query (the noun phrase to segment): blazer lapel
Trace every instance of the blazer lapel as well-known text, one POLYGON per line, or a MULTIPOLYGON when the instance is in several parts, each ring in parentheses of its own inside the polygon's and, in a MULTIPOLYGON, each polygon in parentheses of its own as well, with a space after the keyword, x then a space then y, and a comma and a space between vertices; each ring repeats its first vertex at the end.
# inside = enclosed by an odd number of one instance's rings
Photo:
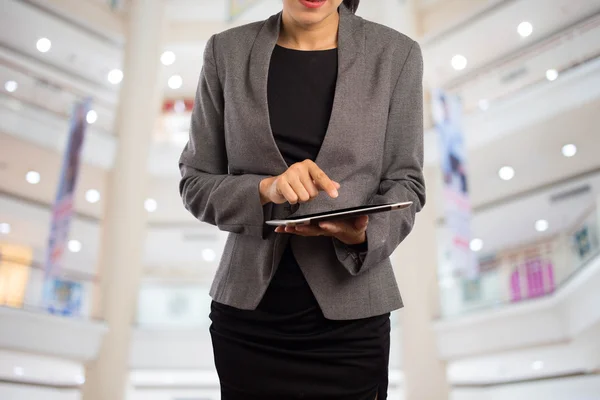
POLYGON ((260 148, 264 149, 264 154, 259 155, 262 163, 266 164, 264 167, 274 175, 278 175, 284 172, 287 168, 287 164, 277 146, 271 127, 269 113, 267 88, 268 90, 268 76, 271 57, 279 36, 281 24, 281 12, 266 20, 255 40, 250 56, 250 60, 246 82, 249 82, 250 88, 248 92, 256 98, 250 99, 259 105, 259 116, 261 120, 260 129, 255 139, 260 141, 260 148))
POLYGON ((362 19, 355 16, 342 4, 339 9, 340 17, 338 36, 338 73, 333 105, 327 132, 315 162, 326 172, 331 168, 337 166, 340 161, 340 151, 352 145, 351 137, 352 130, 345 118, 350 112, 356 114, 361 108, 359 93, 362 93, 361 86, 364 81, 364 69, 363 56, 365 41, 365 37, 362 19))

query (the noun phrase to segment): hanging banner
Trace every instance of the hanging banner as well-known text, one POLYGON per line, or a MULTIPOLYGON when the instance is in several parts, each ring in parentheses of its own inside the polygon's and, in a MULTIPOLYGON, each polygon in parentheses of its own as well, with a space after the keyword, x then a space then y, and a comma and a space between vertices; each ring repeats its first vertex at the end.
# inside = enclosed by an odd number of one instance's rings
POLYGON ((80 164, 80 157, 87 125, 86 117, 90 107, 90 101, 86 100, 75 105, 72 116, 66 149, 63 160, 56 197, 52 210, 50 232, 49 236, 47 254, 45 262, 45 277, 55 277, 60 269, 63 256, 69 236, 70 224, 73 212, 74 195, 80 164))
POLYGON ((228 2, 229 20, 232 21, 236 19, 246 11, 261 1, 259 0, 229 0, 228 2))
POLYGON ((476 257, 470 248, 471 232, 470 228, 471 216, 471 205, 469 197, 469 192, 466 161, 466 150, 461 122, 462 112, 462 105, 460 99, 456 96, 450 95, 441 90, 435 90, 433 94, 433 113, 439 140, 439 153, 443 179, 443 199, 447 229, 450 234, 450 254, 453 276, 473 279, 478 276, 478 265, 476 257))

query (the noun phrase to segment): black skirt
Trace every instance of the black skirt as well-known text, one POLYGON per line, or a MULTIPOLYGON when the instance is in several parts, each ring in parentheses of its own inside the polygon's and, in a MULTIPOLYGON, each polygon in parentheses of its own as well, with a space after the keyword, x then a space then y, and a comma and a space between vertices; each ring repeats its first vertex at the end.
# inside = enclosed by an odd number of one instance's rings
POLYGON ((378 400, 385 400, 387 396, 390 332, 389 314, 364 319, 347 321, 326 320, 289 248, 259 307, 252 311, 241 310, 214 302, 211 306, 211 333, 216 367, 221 383, 222 400, 283 400, 294 399, 317 400, 372 400, 378 395, 378 400))

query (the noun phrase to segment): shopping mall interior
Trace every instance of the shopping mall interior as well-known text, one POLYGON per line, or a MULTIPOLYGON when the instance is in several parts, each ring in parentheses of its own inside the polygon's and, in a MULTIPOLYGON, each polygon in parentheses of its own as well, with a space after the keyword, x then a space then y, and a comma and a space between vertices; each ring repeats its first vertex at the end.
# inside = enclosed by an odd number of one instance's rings
MULTIPOLYGON (((186 142, 206 43, 213 34, 281 12, 282 0, 0 0, 0 399, 12 400, 218 400, 220 393, 209 332, 210 287, 228 235, 190 215, 180 201, 178 159, 186 142), (73 151, 68 145, 76 104, 89 98, 85 116, 87 127, 66 220, 56 207, 65 177, 63 163, 73 151), (67 222, 60 268, 52 269, 53 285, 48 285, 51 234, 67 222)), ((428 203, 417 217, 414 230, 390 258, 406 307, 392 314, 389 400, 599 400, 600 392, 600 0, 362 0, 357 15, 403 32, 420 43, 424 58, 425 162, 428 203), (453 259, 457 245, 448 190, 441 167, 444 150, 436 124, 435 94, 439 88, 460 102, 460 131, 464 135, 463 174, 468 181, 468 253, 477 265, 474 273, 459 275, 453 259)))

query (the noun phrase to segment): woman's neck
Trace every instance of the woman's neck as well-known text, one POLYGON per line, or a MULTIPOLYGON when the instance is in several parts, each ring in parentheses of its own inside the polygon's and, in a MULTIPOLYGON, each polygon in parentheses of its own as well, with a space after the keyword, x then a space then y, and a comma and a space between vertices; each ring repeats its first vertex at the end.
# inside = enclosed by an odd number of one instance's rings
POLYGON ((340 17, 338 12, 333 13, 321 22, 309 26, 300 24, 285 12, 283 12, 282 19, 282 25, 279 38, 277 43, 281 46, 299 50, 322 50, 337 48, 337 41, 339 22, 340 17))

